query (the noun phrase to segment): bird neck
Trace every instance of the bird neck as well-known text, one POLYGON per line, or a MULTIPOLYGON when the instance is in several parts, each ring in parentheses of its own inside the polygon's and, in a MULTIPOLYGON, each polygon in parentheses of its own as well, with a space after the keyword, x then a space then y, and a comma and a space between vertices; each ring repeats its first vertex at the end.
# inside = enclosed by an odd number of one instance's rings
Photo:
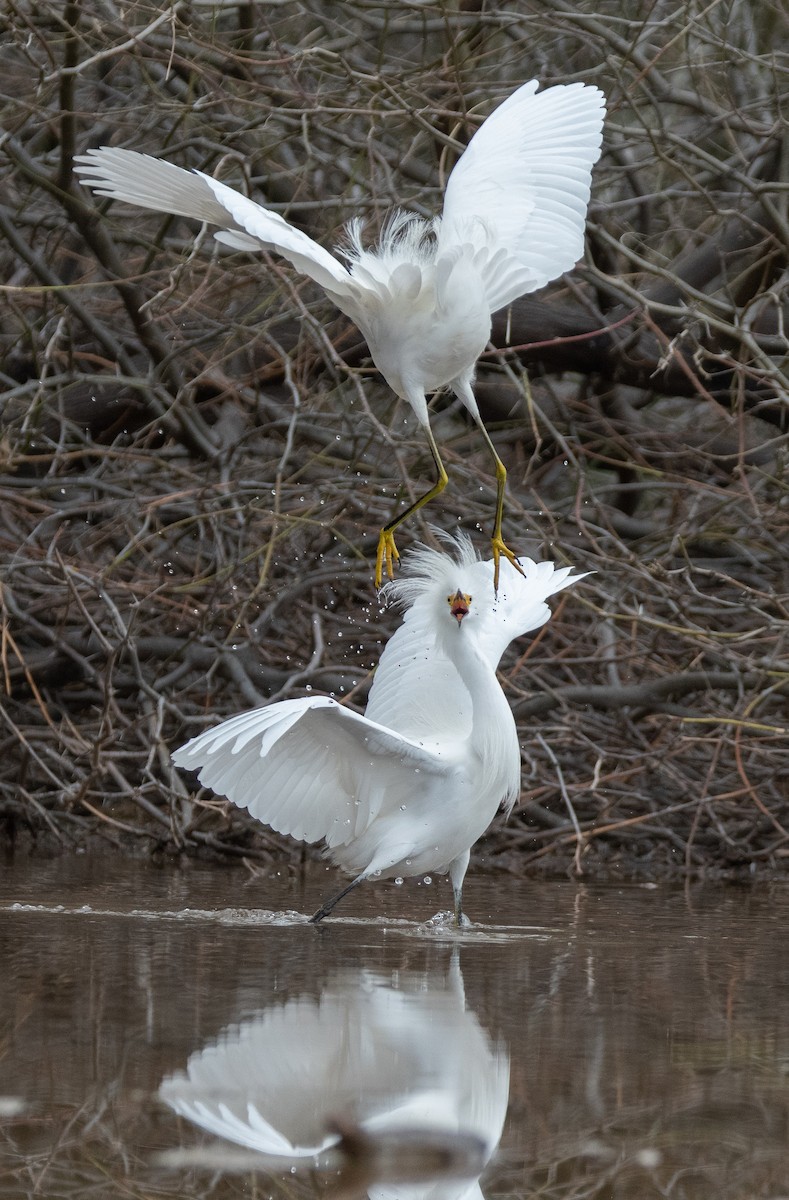
POLYGON ((484 792, 497 804, 502 804, 509 810, 519 794, 521 774, 520 751, 517 731, 511 708, 497 679, 495 669, 478 648, 473 637, 465 637, 463 627, 457 630, 458 642, 454 645, 452 657, 457 670, 471 698, 472 712, 470 747, 477 756, 482 767, 481 785, 484 792))
POLYGON ((501 755, 503 746, 510 743, 514 737, 517 748, 517 738, 512 711, 497 679, 495 670, 470 637, 464 636, 464 629, 451 630, 450 643, 448 649, 453 662, 470 695, 472 704, 472 729, 471 740, 475 747, 486 759, 492 754, 494 760, 501 755))

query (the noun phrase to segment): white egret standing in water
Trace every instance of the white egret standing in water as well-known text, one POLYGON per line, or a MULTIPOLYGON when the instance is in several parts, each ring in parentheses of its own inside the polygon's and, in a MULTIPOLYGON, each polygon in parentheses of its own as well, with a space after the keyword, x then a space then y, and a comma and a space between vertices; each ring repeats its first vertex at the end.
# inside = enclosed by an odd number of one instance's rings
POLYGON ((315 696, 279 702, 235 716, 192 739, 172 755, 177 766, 198 771, 199 780, 274 829, 308 843, 324 843, 328 857, 355 879, 312 916, 318 923, 351 888, 371 876, 410 877, 430 873, 449 874, 453 888, 455 923, 462 920, 462 886, 473 844, 484 833, 500 805, 510 810, 520 791, 520 750, 514 718, 495 671, 511 640, 544 624, 551 615, 545 599, 580 579, 567 568, 521 558, 522 575, 512 572, 494 595, 494 561, 478 561, 469 538, 459 534, 453 556, 424 547, 410 551, 401 577, 388 585, 389 594, 408 607, 403 623, 384 648, 363 716, 327 697, 315 696))
POLYGON ((385 568, 390 579, 398 556, 393 535, 400 523, 444 489, 448 478, 429 424, 427 394, 449 385, 477 424, 494 458, 497 488, 493 533, 494 589, 498 588, 500 555, 518 565, 501 532, 506 471, 484 427, 472 388, 477 359, 489 341, 493 312, 542 287, 575 264, 581 255, 592 168, 600 153, 605 98, 598 88, 578 83, 554 86, 538 93, 535 79, 513 92, 477 130, 448 178, 442 216, 429 221, 399 209, 390 216, 375 247, 364 249, 360 219, 349 222, 343 263, 283 218, 200 171, 190 171, 129 150, 103 146, 75 158, 82 181, 100 195, 222 226, 217 239, 238 250, 275 250, 323 288, 338 308, 353 320, 365 336, 372 359, 393 390, 410 404, 426 435, 435 464, 436 482, 425 494, 381 529, 374 582, 380 588, 385 568))

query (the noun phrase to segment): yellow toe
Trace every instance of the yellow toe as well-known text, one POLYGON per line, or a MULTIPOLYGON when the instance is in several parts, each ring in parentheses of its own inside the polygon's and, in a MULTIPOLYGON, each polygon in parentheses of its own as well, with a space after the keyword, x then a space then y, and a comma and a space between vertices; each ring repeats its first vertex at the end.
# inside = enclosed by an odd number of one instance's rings
POLYGON ((383 572, 385 566, 388 579, 392 579, 394 575, 394 564, 399 561, 399 556, 394 539, 393 532, 384 528, 380 533, 377 551, 374 581, 377 590, 381 588, 383 580, 383 572))
POLYGON ((502 556, 523 576, 524 572, 519 563, 516 556, 509 548, 500 535, 494 535, 492 539, 492 549, 494 564, 494 592, 498 593, 500 566, 500 559, 502 556))

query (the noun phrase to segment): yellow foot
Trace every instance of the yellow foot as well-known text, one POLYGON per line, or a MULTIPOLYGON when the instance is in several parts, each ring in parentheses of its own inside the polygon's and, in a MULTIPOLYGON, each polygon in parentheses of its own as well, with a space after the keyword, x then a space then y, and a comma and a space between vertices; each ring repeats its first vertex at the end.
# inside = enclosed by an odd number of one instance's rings
POLYGON ((494 593, 497 594, 499 582, 500 556, 504 556, 507 560, 522 576, 525 574, 518 561, 515 555, 507 546, 500 534, 495 534, 492 538, 492 548, 494 564, 494 593))
POLYGON ((376 590, 381 589, 383 578, 383 570, 385 565, 388 579, 392 579, 394 575, 394 564, 399 561, 399 554, 396 547, 392 530, 384 529, 380 533, 377 551, 376 564, 374 582, 376 590))

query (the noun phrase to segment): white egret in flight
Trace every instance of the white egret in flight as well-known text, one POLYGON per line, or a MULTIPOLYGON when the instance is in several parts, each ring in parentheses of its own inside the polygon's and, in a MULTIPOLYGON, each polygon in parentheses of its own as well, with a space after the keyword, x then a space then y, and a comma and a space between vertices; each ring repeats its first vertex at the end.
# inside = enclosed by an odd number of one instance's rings
POLYGON ((177 766, 198 771, 199 780, 277 831, 308 843, 324 843, 327 856, 355 879, 311 917, 315 924, 328 914, 341 897, 369 876, 408 877, 430 873, 449 874, 453 889, 455 923, 462 924, 462 886, 473 844, 484 833, 500 805, 510 810, 520 791, 520 749, 514 718, 495 671, 511 640, 544 624, 551 615, 545 599, 583 577, 549 563, 521 559, 522 574, 512 572, 494 595, 494 561, 479 561, 467 536, 459 534, 454 557, 423 546, 410 552, 402 576, 388 585, 389 594, 409 607, 402 625, 386 645, 374 677, 364 716, 328 697, 314 696, 278 702, 233 717, 190 740, 172 755, 177 766))
POLYGON ((429 425, 427 394, 449 385, 476 422, 494 458, 497 488, 492 544, 496 590, 502 554, 517 568, 517 561, 501 535, 506 471, 484 427, 472 388, 476 362, 490 338, 491 314, 569 270, 582 255, 592 167, 600 153, 605 98, 598 88, 578 83, 554 86, 538 93, 534 79, 514 91, 477 130, 448 178, 442 217, 427 220, 399 209, 388 218, 376 247, 365 249, 360 219, 349 222, 343 262, 281 217, 209 176, 124 149, 101 147, 74 158, 83 182, 100 195, 221 226, 216 239, 238 250, 274 250, 322 287, 337 307, 355 322, 366 339, 373 362, 395 392, 410 404, 426 435, 435 464, 437 481, 425 494, 381 529, 374 582, 380 588, 384 567, 390 579, 398 556, 393 534, 400 523, 442 491, 449 480, 429 425))

